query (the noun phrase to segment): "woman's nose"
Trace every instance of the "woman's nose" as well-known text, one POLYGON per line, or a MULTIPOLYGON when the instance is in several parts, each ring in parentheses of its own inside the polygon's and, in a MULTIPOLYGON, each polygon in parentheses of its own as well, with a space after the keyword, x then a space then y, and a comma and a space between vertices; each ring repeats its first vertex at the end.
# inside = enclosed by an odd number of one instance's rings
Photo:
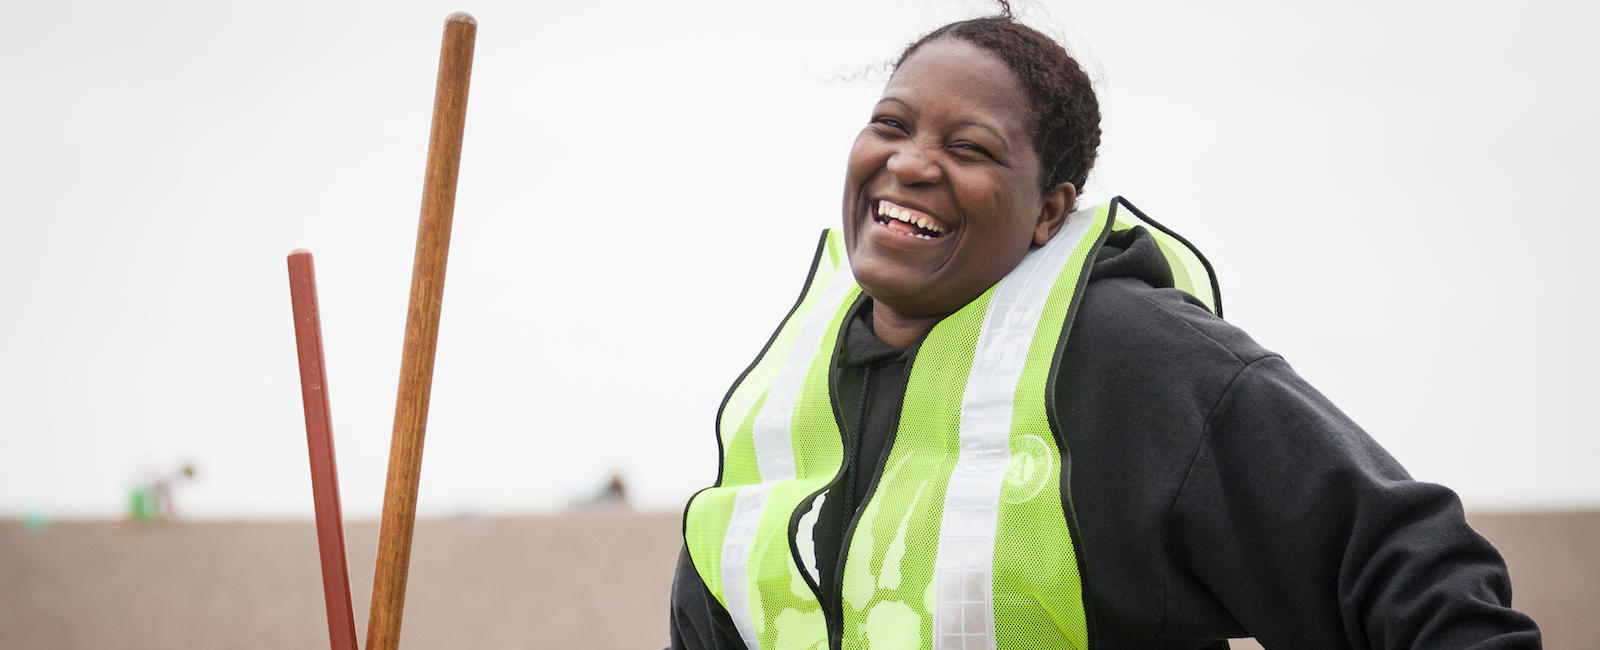
POLYGON ((942 173, 925 146, 916 143, 906 142, 892 153, 886 164, 888 171, 903 185, 914 185, 937 182, 942 173))

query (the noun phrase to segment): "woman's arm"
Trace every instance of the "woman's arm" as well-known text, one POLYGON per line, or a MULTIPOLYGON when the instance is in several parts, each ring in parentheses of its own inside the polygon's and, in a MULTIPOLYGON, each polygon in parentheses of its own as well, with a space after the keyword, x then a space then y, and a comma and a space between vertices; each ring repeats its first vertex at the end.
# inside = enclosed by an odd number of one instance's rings
POLYGON ((1441 486, 1413 481, 1394 459, 1277 356, 1252 361, 1233 380, 1207 420, 1204 437, 1167 520, 1165 542, 1169 562, 1169 606, 1188 596, 1213 595, 1265 647, 1458 648, 1539 648, 1541 635, 1531 618, 1512 609, 1509 576, 1499 552, 1467 525, 1457 495, 1441 486))
POLYGON ((725 609, 711 596, 698 572, 694 568, 686 548, 681 550, 672 586, 670 624, 670 650, 745 650, 745 646, 725 609))

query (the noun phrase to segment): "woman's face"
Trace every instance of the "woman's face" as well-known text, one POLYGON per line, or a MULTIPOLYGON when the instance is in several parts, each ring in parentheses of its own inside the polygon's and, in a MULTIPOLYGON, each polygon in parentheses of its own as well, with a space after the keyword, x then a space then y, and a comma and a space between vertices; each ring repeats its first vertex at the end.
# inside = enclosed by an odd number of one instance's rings
POLYGON ((867 125, 857 137, 850 153, 843 202, 843 225, 851 264, 858 282, 878 303, 907 318, 945 317, 970 302, 1017 265, 1033 243, 1046 243, 1075 197, 1069 184, 1046 191, 1039 188, 1040 165, 1029 134, 1029 102, 1014 74, 998 56, 964 41, 946 38, 928 42, 902 63, 890 80, 867 125))

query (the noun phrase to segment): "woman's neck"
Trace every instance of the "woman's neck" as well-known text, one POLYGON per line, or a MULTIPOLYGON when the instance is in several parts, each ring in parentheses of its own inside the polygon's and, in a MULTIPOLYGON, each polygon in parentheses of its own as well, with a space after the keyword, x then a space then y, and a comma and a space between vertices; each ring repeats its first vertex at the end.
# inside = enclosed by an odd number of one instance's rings
POLYGON ((898 349, 906 349, 920 339, 944 317, 939 316, 931 317, 908 317, 897 313, 881 303, 874 302, 871 322, 873 334, 885 343, 898 349))

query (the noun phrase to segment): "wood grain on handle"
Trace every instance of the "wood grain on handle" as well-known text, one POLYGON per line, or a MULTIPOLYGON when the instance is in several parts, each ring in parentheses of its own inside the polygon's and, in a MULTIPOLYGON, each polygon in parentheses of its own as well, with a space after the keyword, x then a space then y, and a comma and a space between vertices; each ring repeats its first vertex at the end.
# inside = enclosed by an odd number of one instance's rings
POLYGON ((366 646, 367 650, 398 650, 414 524, 423 446, 439 323, 477 22, 466 13, 454 13, 445 22, 411 288, 383 510, 381 521, 366 646))

